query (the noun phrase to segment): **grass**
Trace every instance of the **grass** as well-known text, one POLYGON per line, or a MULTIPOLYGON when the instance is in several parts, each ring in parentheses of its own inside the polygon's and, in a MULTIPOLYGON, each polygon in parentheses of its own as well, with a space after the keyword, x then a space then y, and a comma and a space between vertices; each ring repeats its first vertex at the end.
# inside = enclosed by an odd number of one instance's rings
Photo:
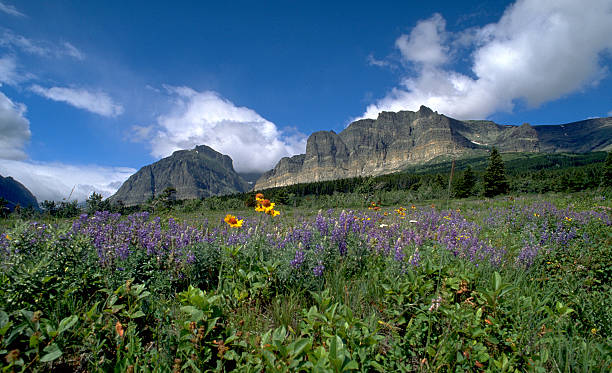
POLYGON ((71 220, 55 220, 46 224, 21 221, 5 222, 0 242, 0 361, 3 371, 331 371, 583 371, 588 372, 609 371, 612 367, 612 231, 610 223, 612 206, 604 191, 595 190, 571 194, 519 195, 491 199, 433 200, 418 204, 402 203, 406 216, 396 212, 397 204, 381 201, 383 208, 333 209, 279 207, 283 215, 273 218, 251 210, 200 210, 188 213, 172 211, 157 220, 152 216, 118 217, 104 214, 71 220), (246 219, 242 228, 229 228, 222 220, 227 212, 246 219))

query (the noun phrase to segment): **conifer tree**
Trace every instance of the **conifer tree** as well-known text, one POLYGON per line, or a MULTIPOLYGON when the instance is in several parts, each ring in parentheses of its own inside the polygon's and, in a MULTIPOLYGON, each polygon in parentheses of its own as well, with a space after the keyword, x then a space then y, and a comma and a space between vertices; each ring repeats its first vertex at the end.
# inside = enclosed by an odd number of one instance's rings
POLYGON ((469 166, 464 172, 462 176, 458 181, 456 189, 456 196, 459 198, 465 198, 469 196, 473 195, 473 190, 476 183, 476 178, 471 166, 469 166))
POLYGON ((607 187, 611 187, 612 185, 612 151, 610 151, 607 156, 603 169, 602 176, 602 185, 607 187))
POLYGON ((507 193, 509 188, 505 173, 505 166, 499 153, 495 147, 493 146, 489 160, 489 164, 484 175, 483 182, 484 180, 484 195, 487 197, 492 197, 501 194, 507 193))

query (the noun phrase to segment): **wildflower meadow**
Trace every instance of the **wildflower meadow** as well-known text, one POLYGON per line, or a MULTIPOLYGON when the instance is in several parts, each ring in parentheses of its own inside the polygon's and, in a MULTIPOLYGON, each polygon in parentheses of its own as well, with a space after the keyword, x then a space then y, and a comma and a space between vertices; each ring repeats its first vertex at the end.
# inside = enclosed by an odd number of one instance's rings
POLYGON ((200 211, 190 214, 136 212, 128 215, 100 211, 70 219, 48 219, 44 221, 18 221, 0 231, 0 365, 3 372, 33 371, 200 372, 208 371, 281 372, 423 372, 436 371, 531 372, 568 371, 603 372, 612 370, 612 205, 604 192, 588 191, 574 194, 520 195, 481 199, 390 204, 364 200, 362 208, 306 209, 275 203, 258 194, 251 206, 229 211, 200 211))

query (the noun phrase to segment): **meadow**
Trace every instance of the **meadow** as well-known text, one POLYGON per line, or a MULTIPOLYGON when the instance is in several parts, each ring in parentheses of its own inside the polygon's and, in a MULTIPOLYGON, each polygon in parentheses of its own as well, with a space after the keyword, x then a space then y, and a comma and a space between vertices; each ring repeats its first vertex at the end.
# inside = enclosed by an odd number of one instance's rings
POLYGON ((17 220, 2 224, 0 235, 0 364, 2 371, 74 371, 165 372, 169 371, 320 372, 369 371, 391 372, 470 371, 601 372, 612 371, 612 205, 610 191, 595 189, 576 193, 555 193, 411 202, 405 194, 392 193, 372 201, 364 195, 347 204, 337 194, 298 208, 287 205, 221 205, 153 213, 122 214, 98 211, 71 219, 17 220))

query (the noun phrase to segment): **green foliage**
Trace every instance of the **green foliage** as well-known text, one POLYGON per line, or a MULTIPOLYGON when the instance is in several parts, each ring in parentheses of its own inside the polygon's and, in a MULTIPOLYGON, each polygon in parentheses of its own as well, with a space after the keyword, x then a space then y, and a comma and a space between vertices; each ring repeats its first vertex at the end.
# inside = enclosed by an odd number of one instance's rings
POLYGON ((500 194, 504 194, 508 192, 509 185, 505 173, 505 167, 502 159, 499 153, 495 147, 492 147, 488 166, 483 177, 484 185, 484 195, 487 197, 492 197, 500 194))
POLYGON ((1 197, 0 198, 0 218, 7 218, 10 213, 11 212, 8 206, 8 202, 5 198, 1 197))
POLYGON ((103 195, 93 192, 90 197, 86 201, 86 210, 88 214, 93 214, 97 211, 111 211, 111 205, 109 200, 103 200, 103 195))
POLYGON ((611 187, 612 187, 612 151, 610 151, 607 156, 606 159, 605 163, 603 167, 602 178, 602 186, 611 187))
MULTIPOLYGON (((70 234, 70 220, 51 227, 26 223, 2 232, 3 255, 0 261, 0 371, 266 371, 277 372, 508 371, 609 371, 612 366, 612 278, 610 214, 612 204, 597 190, 573 194, 453 201, 428 236, 421 243, 389 242, 390 256, 380 255, 370 246, 380 244, 380 252, 384 252, 386 235, 394 229, 407 235, 428 216, 438 212, 432 205, 408 207, 404 217, 387 208, 377 211, 362 209, 356 219, 382 234, 369 236, 347 232, 347 254, 341 256, 331 236, 313 232, 309 249, 301 241, 281 241, 287 232, 298 232, 311 217, 304 209, 283 209, 280 220, 258 215, 239 230, 230 230, 222 221, 205 229, 207 237, 226 234, 222 240, 205 241, 179 248, 194 253, 190 263, 168 256, 132 252, 126 260, 117 259, 113 266, 99 263, 93 241, 70 234), (479 239, 496 248, 504 248, 506 257, 502 265, 464 260, 432 236, 444 234, 440 227, 449 224, 459 209, 465 224, 479 224, 479 239), (572 239, 559 235, 544 245, 529 268, 515 262, 526 241, 556 232, 574 235, 572 239), (298 250, 306 252, 302 267, 294 268, 289 264, 298 250), (326 267, 323 275, 315 277, 311 268, 320 262, 326 267), (261 233, 264 225, 274 226, 270 237, 261 233), (413 265, 408 259, 420 252, 421 261, 413 265), (393 255, 405 255, 403 262, 393 255)), ((325 196, 325 203, 367 205, 374 198, 384 204, 407 202, 423 185, 414 190, 388 191, 379 189, 369 195, 337 193, 325 196)), ((244 205, 243 197, 215 198, 220 215, 223 205, 244 205)), ((191 217, 201 225, 201 210, 191 217)), ((451 241, 463 240, 461 231, 451 241)), ((339 211, 320 214, 337 217, 339 211)), ((330 224, 330 231, 342 225, 330 224)))
POLYGON ((74 200, 69 202, 65 201, 61 201, 58 205, 55 201, 44 200, 41 204, 41 206, 45 214, 51 217, 62 218, 72 218, 77 216, 81 213, 81 209, 78 206, 78 201, 74 200))
POLYGON ((465 198, 474 195, 474 189, 476 185, 476 177, 470 165, 468 167, 463 173, 461 177, 457 182, 455 189, 455 195, 459 198, 465 198))

